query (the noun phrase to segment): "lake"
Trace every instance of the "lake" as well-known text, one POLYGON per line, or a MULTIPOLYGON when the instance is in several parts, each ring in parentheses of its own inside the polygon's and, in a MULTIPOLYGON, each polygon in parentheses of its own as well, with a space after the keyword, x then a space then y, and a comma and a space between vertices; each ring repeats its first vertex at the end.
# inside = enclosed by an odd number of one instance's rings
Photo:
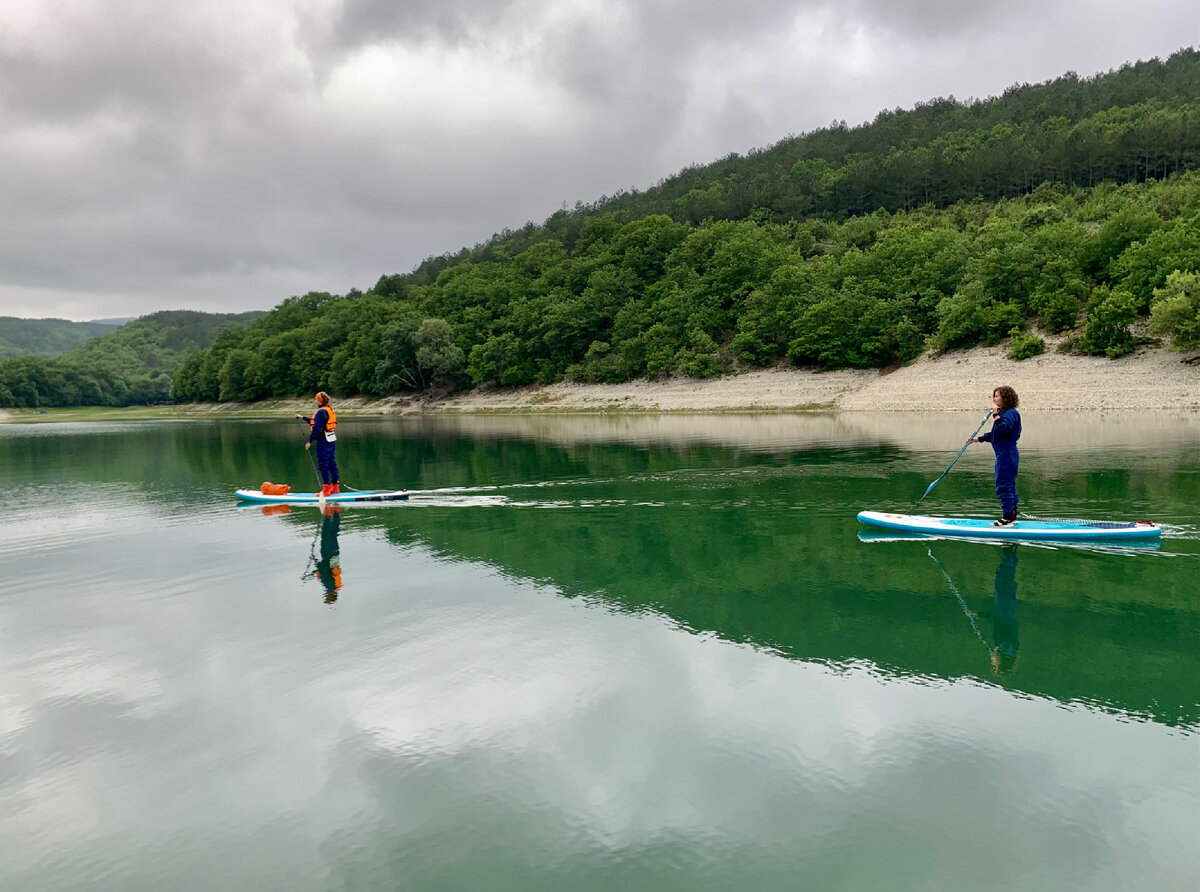
MULTIPOLYGON (((1022 444, 1021 511, 1039 516, 1154 520, 1166 529, 1158 547, 1010 545, 878 537, 854 520, 861 508, 908 511, 978 423, 977 415, 525 416, 343 419, 338 450, 343 482, 358 488, 410 488, 409 502, 334 510, 237 506, 232 491, 268 480, 311 491, 314 480, 295 419, 0 425, 4 576, 0 604, 0 888, 19 890, 731 890, 1196 890, 1200 880, 1200 419, 1194 414, 1028 414, 1022 444)), ((932 513, 996 515, 990 448, 974 445, 920 507, 932 513)))

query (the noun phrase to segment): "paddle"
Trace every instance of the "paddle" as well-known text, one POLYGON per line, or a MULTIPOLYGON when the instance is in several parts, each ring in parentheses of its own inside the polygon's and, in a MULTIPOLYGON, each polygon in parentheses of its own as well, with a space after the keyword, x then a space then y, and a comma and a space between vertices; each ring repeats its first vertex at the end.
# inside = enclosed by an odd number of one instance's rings
MULTIPOLYGON (((302 580, 309 578, 309 570, 310 566, 314 566, 318 561, 316 554, 316 549, 317 541, 320 535, 322 526, 318 525, 316 534, 310 544, 310 551, 309 558, 303 571, 300 578, 302 580)), ((315 569, 312 574, 316 575, 315 569)))
MULTIPOLYGON (((312 457, 310 449, 306 448, 305 452, 316 477, 320 502, 323 504, 324 500, 323 485, 323 481, 312 457)), ((303 417, 296 417, 303 424, 305 423, 303 417)))
POLYGON ((993 417, 991 409, 984 418, 971 436, 958 452, 954 459, 942 474, 929 485, 923 494, 917 501, 918 503, 933 490, 949 472, 971 442, 977 435, 987 421, 993 417))
POLYGON ((965 600, 954 583, 950 575, 939 559, 933 554, 931 549, 927 549, 927 553, 936 563, 945 578, 950 590, 957 600, 961 608, 967 617, 973 630, 978 638, 983 642, 990 654, 992 647, 979 629, 975 619, 975 615, 969 608, 965 600))

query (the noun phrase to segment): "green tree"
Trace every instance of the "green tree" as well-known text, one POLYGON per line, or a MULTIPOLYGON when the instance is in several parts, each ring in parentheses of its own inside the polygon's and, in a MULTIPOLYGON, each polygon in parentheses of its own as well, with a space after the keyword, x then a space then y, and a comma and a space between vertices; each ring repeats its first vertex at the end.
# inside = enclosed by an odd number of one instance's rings
POLYGON ((518 338, 509 332, 488 337, 484 343, 475 345, 471 350, 467 366, 467 372, 476 384, 492 382, 507 386, 528 384, 535 380, 536 373, 518 338))
POLYGON ((465 363, 464 352, 455 342, 452 330, 448 323, 441 319, 427 318, 421 322, 413 338, 416 364, 423 379, 429 382, 439 380, 448 381, 454 379, 463 371, 465 363))
POLYGON ((834 296, 830 295, 817 300, 806 309, 794 325, 795 336, 789 345, 788 357, 796 364, 817 366, 830 369, 847 367, 866 368, 887 365, 899 358, 900 348, 894 330, 894 308, 885 301, 854 291, 834 296))
POLYGON ((1052 255, 1043 268, 1041 276, 1030 300, 1031 307, 1037 312, 1043 327, 1050 332, 1057 333, 1074 327, 1083 302, 1088 294, 1088 287, 1075 262, 1068 256, 1052 255))
POLYGON ((941 300, 937 308, 937 329, 932 343, 939 351, 972 346, 980 340, 988 329, 989 320, 986 311, 989 302, 981 282, 972 279, 952 295, 941 300))
POLYGON ((247 376, 247 369, 253 362, 254 354, 247 349, 235 348, 227 353, 219 373, 219 388, 218 400, 223 401, 239 401, 249 399, 258 392, 252 377, 247 376))
POLYGON ((612 350, 611 344, 604 341, 595 341, 590 346, 581 362, 568 367, 565 377, 572 380, 594 383, 618 383, 628 380, 631 376, 630 371, 624 364, 620 355, 612 350))
POLYGON ((1162 287, 1170 273, 1181 270, 1191 272, 1200 271, 1200 213, 1190 219, 1180 219, 1165 227, 1154 231, 1143 241, 1132 244, 1124 253, 1111 264, 1112 281, 1133 296, 1138 312, 1144 313, 1148 311, 1155 289, 1162 287))

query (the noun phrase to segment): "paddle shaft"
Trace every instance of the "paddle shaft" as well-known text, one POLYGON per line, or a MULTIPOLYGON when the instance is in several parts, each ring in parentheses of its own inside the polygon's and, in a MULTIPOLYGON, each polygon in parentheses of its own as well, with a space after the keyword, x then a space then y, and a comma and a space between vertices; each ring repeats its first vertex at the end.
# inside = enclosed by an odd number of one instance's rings
POLYGON ((972 629, 988 650, 989 652, 993 649, 980 630, 976 622, 974 614, 969 608, 965 600, 954 583, 950 575, 940 561, 933 553, 931 549, 927 549, 927 553, 935 562, 941 571, 949 587, 969 621, 972 629))
POLYGON ((937 479, 932 482, 923 494, 917 501, 918 503, 934 489, 948 473, 980 431, 987 421, 993 417, 991 410, 987 414, 971 436, 961 448, 950 464, 946 469, 937 479))
MULTIPOLYGON (((312 457, 310 450, 306 447, 305 452, 316 477, 319 492, 323 486, 323 481, 312 457)), ((296 419, 304 424, 303 418, 296 419)))

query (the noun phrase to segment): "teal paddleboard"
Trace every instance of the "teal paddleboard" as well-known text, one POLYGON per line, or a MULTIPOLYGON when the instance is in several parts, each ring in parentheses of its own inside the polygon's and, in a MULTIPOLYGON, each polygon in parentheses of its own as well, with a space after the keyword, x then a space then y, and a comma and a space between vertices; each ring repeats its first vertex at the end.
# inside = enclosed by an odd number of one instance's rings
POLYGON ((358 491, 349 491, 323 497, 318 493, 290 493, 282 495, 267 495, 258 490, 240 489, 235 492, 238 500, 249 502, 280 504, 338 504, 406 500, 409 496, 408 490, 388 491, 380 490, 358 491))
POLYGON ((1076 541, 1112 541, 1159 538, 1162 530, 1156 525, 1145 521, 1039 520, 1020 519, 1007 526, 995 526, 993 519, 940 517, 902 514, 863 510, 856 515, 859 522, 875 527, 910 533, 970 538, 1076 541))

